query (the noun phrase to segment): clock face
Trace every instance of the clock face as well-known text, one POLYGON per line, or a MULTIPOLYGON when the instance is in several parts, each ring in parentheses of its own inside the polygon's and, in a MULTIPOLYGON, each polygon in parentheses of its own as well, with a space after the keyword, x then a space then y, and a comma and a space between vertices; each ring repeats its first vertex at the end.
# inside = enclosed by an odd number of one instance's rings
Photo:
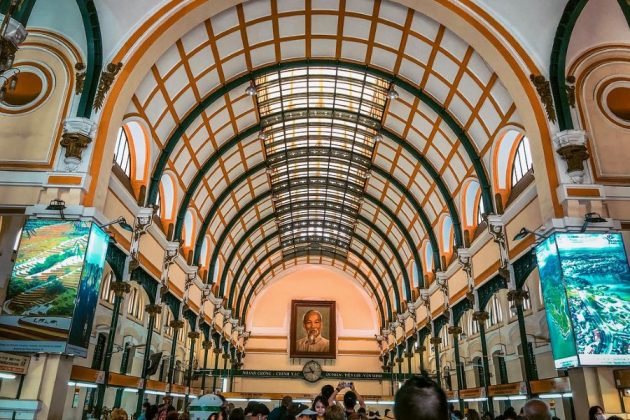
POLYGON ((321 378, 322 373, 322 369, 319 363, 313 360, 311 360, 304 365, 302 372, 305 379, 310 382, 315 382, 321 378))

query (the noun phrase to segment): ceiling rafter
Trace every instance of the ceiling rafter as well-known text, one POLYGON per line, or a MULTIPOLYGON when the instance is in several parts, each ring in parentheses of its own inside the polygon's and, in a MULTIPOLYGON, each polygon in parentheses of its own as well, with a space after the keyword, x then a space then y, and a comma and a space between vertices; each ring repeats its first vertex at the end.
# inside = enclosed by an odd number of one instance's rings
MULTIPOLYGON (((335 60, 302 60, 293 62, 288 62, 261 67, 247 74, 236 78, 215 91, 202 101, 186 116, 169 137, 159 157, 152 175, 149 189, 148 202, 154 202, 156 198, 160 180, 169 158, 177 143, 184 133, 201 114, 207 108, 230 91, 268 72, 278 68, 293 68, 311 65, 335 65, 345 68, 356 68, 371 74, 388 78, 393 84, 406 90, 418 98, 441 117, 452 130, 463 145, 473 165, 482 190, 482 197, 484 201, 484 208, 492 212, 493 206, 489 181, 481 160, 472 141, 463 129, 446 110, 432 98, 418 88, 405 81, 382 70, 363 65, 335 60)), ((422 155, 412 146, 387 129, 383 129, 385 134, 400 145, 407 145, 409 151, 420 156, 422 155)), ((448 207, 454 224, 460 226, 459 219, 455 208, 448 207)), ((444 188, 439 188, 442 193, 448 190, 437 172, 433 170, 431 176, 436 175, 434 181, 441 183, 444 188)), ((461 229, 455 229, 456 241, 461 247, 461 229)), ((201 181, 195 176, 196 185, 191 184, 193 191, 201 181)), ((430 163, 423 156, 420 163, 430 163)), ((443 197, 448 202, 449 194, 443 197)), ((179 218, 176 227, 181 224, 179 218)), ((245 138, 239 135, 235 137, 245 138)))
MULTIPOLYGON (((213 273, 215 269, 219 251, 222 247, 227 235, 236 223, 250 210, 273 195, 269 190, 256 197, 241 208, 236 215, 233 216, 221 234, 212 252, 208 269, 208 273, 213 273)), ((361 221, 379 236, 391 251, 399 266, 403 279, 403 283, 406 288, 407 296, 411 296, 411 289, 409 277, 401 257, 396 248, 388 237, 376 226, 368 219, 358 214, 357 220, 361 221)), ((254 225, 258 228, 275 217, 274 212, 262 218, 254 225)), ((398 301, 400 301, 400 297, 395 279, 397 278, 392 273, 392 284, 398 301)), ((255 229, 250 228, 242 237, 250 237, 255 229)), ((357 235, 357 238, 364 239, 357 235)), ((376 252, 381 257, 380 253, 376 252)), ((388 268, 390 267, 385 263, 388 268)))
MULTIPOLYGON (((228 297, 228 306, 232 306, 236 291, 236 286, 243 270, 244 270, 247 263, 253 256, 257 250, 264 246, 279 236, 278 231, 272 234, 267 236, 256 244, 238 266, 233 279, 228 297)), ((387 313, 391 316, 393 313, 390 297, 387 292, 387 288, 382 278, 377 273, 376 267, 362 255, 355 252, 352 248, 351 252, 364 263, 379 283, 383 292, 383 298, 385 299, 387 307, 387 313)), ((255 265, 250 269, 246 275, 246 279, 251 277, 251 273, 255 273, 259 266, 282 248, 278 246, 267 252, 266 257, 256 261, 255 265)), ((375 296, 375 300, 379 301, 375 286, 368 275, 364 273, 361 269, 350 261, 346 259, 344 263, 352 266, 355 271, 362 274, 367 284, 369 284, 375 296)), ((244 280, 243 285, 238 294, 239 299, 244 294, 246 282, 244 280)))

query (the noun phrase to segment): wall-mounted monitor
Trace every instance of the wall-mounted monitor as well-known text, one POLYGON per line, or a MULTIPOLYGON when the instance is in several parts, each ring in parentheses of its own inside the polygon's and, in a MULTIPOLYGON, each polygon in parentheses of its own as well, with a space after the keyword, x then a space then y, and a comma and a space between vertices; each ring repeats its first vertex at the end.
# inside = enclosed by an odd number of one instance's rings
POLYGON ((539 266, 541 282, 550 331, 552 350, 557 369, 578 366, 630 365, 630 271, 621 233, 556 233, 539 245, 536 250, 539 266))
POLYGON ((109 238, 97 225, 91 222, 43 219, 28 219, 22 231, 16 261, 9 281, 7 293, 0 318, 0 351, 39 353, 60 353, 86 357, 88 344, 98 298, 109 238))

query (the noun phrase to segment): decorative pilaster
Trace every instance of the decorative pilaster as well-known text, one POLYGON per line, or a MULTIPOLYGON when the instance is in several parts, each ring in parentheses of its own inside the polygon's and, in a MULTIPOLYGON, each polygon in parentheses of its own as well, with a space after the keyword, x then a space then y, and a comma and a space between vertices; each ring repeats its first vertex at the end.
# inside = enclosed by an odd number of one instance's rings
MULTIPOLYGON (((482 349, 482 358, 484 383, 485 395, 489 395, 488 392, 488 388, 490 384, 490 374, 489 367, 488 352, 485 331, 486 333, 486 322, 489 317, 488 313, 484 311, 477 311, 473 313, 473 320, 479 323, 480 340, 482 349)), ((488 409, 492 414, 493 410, 493 405, 492 398, 488 398, 487 403, 488 409)))
POLYGON ((537 75, 531 74, 530 79, 535 87, 538 94, 547 114, 548 119, 554 124, 557 119, 553 99, 550 83, 543 75, 537 75))
POLYGON ((576 184, 580 184, 584 183, 585 170, 584 163, 589 157, 587 146, 588 137, 585 131, 579 130, 565 130, 555 134, 553 138, 553 142, 556 153, 563 159, 566 164, 566 174, 572 183, 576 184))
MULTIPOLYGON (((449 326, 447 332, 453 336, 453 343, 455 363, 456 374, 457 386, 458 391, 464 389, 462 375, 461 362, 459 348, 459 336, 463 331, 461 327, 457 325, 449 326)), ((459 397, 459 407, 462 413, 464 409, 463 399, 459 397)))
POLYGON ((160 280, 160 301, 163 297, 169 290, 168 283, 169 285, 169 271, 170 267, 175 261, 179 254, 180 243, 176 241, 168 242, 165 250, 165 254, 163 260, 162 270, 160 280))
MULTIPOLYGON (((83 152, 93 141, 96 131, 96 123, 90 119, 78 117, 71 117, 64 120, 60 144, 65 150, 63 163, 66 165, 58 169, 69 172, 77 172, 83 160, 83 152)), ((87 163, 89 159, 89 155, 85 162, 87 163)))
POLYGON ((111 86, 116 76, 119 72, 122 67, 122 63, 109 63, 106 67, 101 73, 101 76, 96 94, 93 104, 93 109, 97 111, 101 108, 104 102, 105 97, 111 86))

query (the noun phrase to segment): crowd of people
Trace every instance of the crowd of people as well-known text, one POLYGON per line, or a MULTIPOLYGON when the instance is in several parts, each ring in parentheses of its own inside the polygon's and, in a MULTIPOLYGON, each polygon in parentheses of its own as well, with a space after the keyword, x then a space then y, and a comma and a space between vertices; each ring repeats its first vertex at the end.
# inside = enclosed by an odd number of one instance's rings
MULTIPOLYGON (((446 394, 435 381, 424 375, 408 379, 395 395, 393 411, 387 408, 382 416, 379 411, 368 411, 364 399, 351 382, 340 382, 336 387, 324 384, 319 395, 315 397, 310 405, 294 402, 290 396, 285 396, 282 400, 280 406, 270 411, 266 405, 260 402, 250 401, 245 408, 236 408, 223 397, 219 395, 220 400, 215 410, 207 412, 207 420, 377 420, 546 420, 560 420, 551 414, 549 407, 544 401, 537 399, 528 400, 518 414, 513 407, 508 407, 502 415, 496 417, 487 412, 481 415, 472 407, 463 414, 447 401, 446 394), (341 402, 336 401, 338 394, 347 387, 341 402)), ((171 397, 165 396, 161 405, 157 406, 145 402, 139 420, 187 420, 191 418, 185 409, 181 414, 173 407, 171 397)), ((596 405, 589 410, 589 420, 605 420, 604 410, 596 405)), ((121 408, 111 412, 111 420, 128 420, 127 414, 121 408)), ((612 416, 607 420, 620 420, 620 417, 612 416)))

